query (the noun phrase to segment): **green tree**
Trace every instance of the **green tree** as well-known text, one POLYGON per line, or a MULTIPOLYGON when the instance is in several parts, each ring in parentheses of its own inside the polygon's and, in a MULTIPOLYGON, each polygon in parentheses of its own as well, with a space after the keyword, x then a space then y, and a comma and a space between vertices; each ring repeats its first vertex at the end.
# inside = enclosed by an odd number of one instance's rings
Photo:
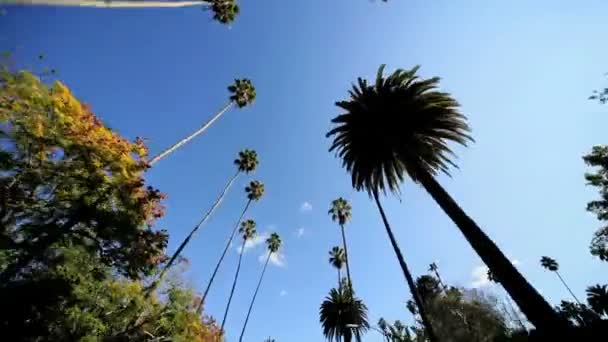
POLYGON ((236 221, 235 225, 218 261, 211 276, 203 295, 200 301, 198 306, 198 310, 201 311, 218 271, 226 255, 239 228, 239 224, 247 211, 252 201, 259 201, 263 195, 265 190, 263 182, 253 180, 245 189, 247 200, 246 204, 237 221, 236 221))
POLYGON ((269 238, 266 239, 266 243, 268 252, 264 266, 257 285, 247 313, 245 321, 239 338, 239 342, 242 342, 245 332, 252 310, 254 304, 265 273, 267 267, 269 262, 272 255, 277 253, 281 247, 282 243, 280 236, 276 233, 272 233, 269 238))
MULTIPOLYGON (((593 147, 591 152, 583 157, 584 162, 591 167, 596 168, 595 172, 586 173, 585 177, 587 184, 597 188, 600 195, 600 199, 592 201, 587 204, 587 211, 594 213, 599 221, 604 222, 608 221, 608 146, 604 145, 599 145, 593 147)), ((596 231, 591 242, 590 250, 592 255, 596 256, 603 261, 608 261, 608 225, 605 225, 596 231)))
MULTIPOLYGON (((242 108, 250 104, 255 100, 256 92, 252 82, 248 79, 236 79, 234 84, 228 87, 228 91, 230 92, 229 102, 220 111, 193 133, 182 139, 153 158, 149 161, 149 165, 153 165, 157 162, 170 154, 203 132, 208 128, 228 110, 235 105, 239 108, 242 108)), ((223 1, 217 0, 218 4, 223 1)))
POLYGON ((332 288, 329 294, 321 304, 319 313, 324 335, 328 341, 334 341, 339 342, 343 340, 345 342, 351 342, 354 338, 356 342, 360 342, 364 333, 369 329, 369 324, 367 320, 367 308, 365 304, 352 293, 350 286, 341 286, 338 288, 332 288))
POLYGON ((542 256, 540 260, 541 266, 546 269, 550 271, 555 273, 564 286, 578 304, 582 304, 581 303, 573 292, 562 277, 560 273, 559 272, 559 265, 556 260, 551 258, 547 256, 542 256))
MULTIPOLYGON (((334 137, 330 150, 335 152, 351 175, 353 187, 358 190, 365 190, 375 199, 396 252, 398 248, 380 204, 379 193, 388 190, 398 193, 400 184, 407 176, 424 188, 457 226, 487 266, 496 274, 505 288, 536 327, 544 331, 554 331, 559 328, 562 321, 551 307, 517 270, 496 245, 460 207, 435 179, 437 172, 449 173, 449 167, 456 165, 450 158, 454 154, 448 145, 449 141, 464 145, 472 140, 465 116, 459 112, 458 103, 450 94, 437 90, 439 78, 421 79, 416 75, 418 67, 408 70, 398 70, 385 78, 382 74, 385 66, 381 66, 373 85, 360 78, 349 93, 351 98, 335 103, 345 112, 332 119, 335 127, 327 133, 327 137, 334 137)), ((406 278, 411 278, 402 257, 398 257, 406 278)), ((416 297, 412 282, 408 280, 412 293, 416 297)), ((423 308, 419 308, 425 321, 423 308)))
MULTIPOLYGON (((230 179, 217 199, 203 217, 193 228, 183 241, 180 244, 160 273, 156 282, 148 289, 148 293, 152 292, 168 271, 181 254, 183 250, 188 244, 194 235, 200 228, 210 217, 214 211, 218 208, 230 188, 239 175, 243 173, 248 174, 254 171, 258 165, 257 152, 246 149, 239 152, 238 158, 234 160, 237 170, 235 174, 230 179)), ((258 200, 263 192, 263 186, 261 183, 257 182, 252 190, 248 191, 249 187, 245 190, 252 193, 255 192, 252 196, 255 200, 258 200), (260 191, 259 197, 254 197, 257 196, 260 191)), ((251 200, 247 204, 248 207, 251 200)))
POLYGON ((332 201, 331 206, 328 212, 330 214, 333 221, 338 223, 340 227, 343 245, 344 253, 344 259, 346 266, 348 281, 352 286, 352 280, 350 270, 347 245, 344 226, 351 219, 352 213, 351 215, 352 210, 351 206, 344 198, 340 197, 337 199, 332 201))
POLYGON ((338 246, 333 246, 329 253, 329 262, 332 266, 336 268, 338 273, 338 285, 339 285, 342 278, 341 274, 341 270, 344 266, 345 260, 345 256, 344 249, 343 249, 338 246))
POLYGON ((242 234, 243 240, 239 253, 238 263, 230 293, 223 318, 221 326, 223 332, 225 324, 227 318, 230 306, 239 276, 242 260, 242 258, 245 253, 245 247, 246 243, 254 238, 257 234, 255 221, 250 219, 242 222, 240 230, 238 231, 242 234))

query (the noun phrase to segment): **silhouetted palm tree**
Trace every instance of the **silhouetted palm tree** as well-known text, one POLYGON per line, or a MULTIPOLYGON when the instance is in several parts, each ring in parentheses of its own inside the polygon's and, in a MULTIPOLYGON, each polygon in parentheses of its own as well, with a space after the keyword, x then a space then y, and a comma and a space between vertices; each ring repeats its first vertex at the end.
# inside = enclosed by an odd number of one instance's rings
POLYGON ((259 201, 264 193, 264 185, 259 181, 254 181, 249 182, 251 183, 245 188, 245 191, 248 199, 244 208, 235 224, 235 225, 228 239, 220 257, 216 265, 209 281, 203 295, 200 300, 197 308, 197 312, 202 313, 202 307, 204 303, 216 276, 221 264, 227 253, 239 227, 239 224, 247 211, 252 201, 259 201))
MULTIPOLYGON (((384 64, 379 68, 375 82, 371 85, 360 77, 349 92, 350 98, 335 104, 345 111, 332 120, 336 126, 327 133, 327 137, 334 137, 330 150, 335 152, 351 175, 353 187, 358 190, 364 190, 375 199, 396 252, 398 248, 380 204, 379 193, 389 191, 398 192, 400 184, 406 176, 423 186, 456 225, 484 262, 500 280, 505 288, 536 327, 542 330, 556 329, 565 326, 554 310, 517 270, 495 244, 459 206, 435 179, 438 172, 449 174, 449 167, 455 165, 451 158, 454 154, 448 146, 449 141, 463 145, 472 140, 466 118, 459 111, 459 105, 451 95, 437 90, 439 78, 421 79, 416 75, 418 67, 406 71, 399 69, 387 77, 383 76, 384 64)), ((404 273, 408 276, 403 258, 398 256, 404 273)))
POLYGON ((352 278, 351 278, 349 262, 347 245, 346 241, 344 225, 349 221, 352 215, 351 213, 352 209, 349 203, 343 198, 339 197, 338 199, 332 201, 331 207, 328 212, 331 216, 333 221, 338 223, 341 229, 341 233, 342 237, 344 253, 344 258, 346 266, 348 281, 352 286, 352 278))
POLYGON ((242 234, 243 240, 239 253, 239 256, 236 271, 228 301, 226 307, 221 326, 221 330, 224 331, 224 328, 228 313, 238 279, 240 271, 243 256, 245 252, 245 248, 246 242, 252 240, 255 236, 257 234, 256 229, 256 222, 250 219, 242 222, 240 230, 238 231, 242 234))
POLYGON ((264 266, 257 285, 251 302, 248 311, 239 339, 239 342, 242 342, 243 338, 252 310, 254 304, 261 284, 268 264, 272 255, 277 253, 281 247, 282 242, 279 235, 276 233, 272 233, 266 241, 268 253, 266 259, 264 266))
POLYGON ((73 0, 69 1, 63 0, 13 0, 13 3, 24 5, 68 6, 107 8, 176 8, 196 6, 207 6, 214 14, 213 18, 221 23, 226 24, 232 22, 239 12, 239 8, 236 4, 235 0, 210 0, 188 1, 150 1, 116 0, 73 0))
POLYGON ((244 107, 254 101, 256 96, 256 91, 251 81, 247 79, 236 79, 234 84, 228 87, 229 92, 231 93, 228 104, 207 122, 192 134, 179 141, 150 160, 148 164, 152 165, 176 150, 203 132, 209 127, 235 104, 239 108, 244 107))
MULTIPOLYGON (((157 279, 146 291, 146 296, 148 296, 154 290, 155 290, 166 274, 166 273, 173 265, 183 250, 188 244, 194 235, 206 221, 207 221, 223 200, 226 194, 236 179, 242 172, 247 174, 254 171, 258 164, 257 153, 252 150, 245 149, 245 150, 239 152, 238 158, 233 161, 237 168, 236 172, 228 182, 219 196, 208 211, 205 214, 201 220, 197 223, 186 237, 181 243, 162 269, 157 279)), ((263 192, 263 185, 262 187, 262 194, 263 192)))
POLYGON ((346 342, 351 342, 354 338, 356 342, 360 342, 363 334, 369 328, 369 324, 367 320, 367 308, 363 302, 354 296, 349 286, 341 286, 337 289, 332 287, 329 294, 322 303, 320 307, 320 322, 322 326, 324 335, 328 341, 332 341, 340 342, 342 338, 346 342))
POLYGON ((598 285, 600 284, 588 287, 586 291, 587 293, 587 300, 590 306, 594 312, 601 316, 604 315, 608 315, 608 285, 598 285))
POLYGON ((567 290, 579 305, 581 304, 581 303, 567 284, 559 272, 559 265, 556 260, 551 258, 547 256, 542 256, 540 262, 542 267, 550 271, 555 273, 567 290))
POLYGON ((329 258, 329 262, 332 266, 336 268, 338 273, 338 287, 340 284, 340 282, 342 278, 341 275, 341 270, 344 265, 345 261, 345 256, 344 249, 343 249, 338 246, 334 246, 330 251, 329 253, 330 257, 329 258))

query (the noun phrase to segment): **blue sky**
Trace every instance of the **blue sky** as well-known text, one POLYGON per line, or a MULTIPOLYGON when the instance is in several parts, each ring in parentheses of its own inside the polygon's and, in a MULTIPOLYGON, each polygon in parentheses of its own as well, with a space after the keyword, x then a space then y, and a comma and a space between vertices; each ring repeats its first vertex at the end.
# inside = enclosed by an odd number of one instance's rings
MULTIPOLYGON (((7 8, 7 14, 0 18, 0 49, 14 51, 19 65, 40 68, 35 56, 45 54, 44 65, 58 69, 59 77, 109 125, 128 137, 147 136, 152 153, 157 152, 196 128, 228 101, 226 87, 236 77, 252 78, 259 97, 251 108, 231 111, 202 136, 158 164, 149 172, 148 181, 168 194, 168 213, 158 226, 169 229, 173 248, 208 208, 234 170, 232 162, 240 148, 255 148, 261 157, 260 168, 250 177, 240 178, 225 202, 185 252, 193 264, 185 278, 196 288, 204 288, 224 241, 245 202, 243 188, 252 177, 266 183, 266 196, 248 212, 263 233, 276 229, 284 239, 284 265, 269 268, 249 326, 246 341, 261 341, 268 336, 290 342, 323 340, 318 320, 318 306, 337 278, 327 261, 327 251, 339 242, 339 232, 326 213, 331 200, 342 195, 353 203, 353 219, 347 228, 353 281, 374 322, 379 318, 410 320, 403 303, 410 297, 374 205, 365 194, 353 192, 347 175, 327 149, 329 141, 323 137, 338 110, 332 103, 345 97, 349 84, 359 76, 371 77, 383 62, 388 70, 420 64, 422 76, 442 76, 442 88, 454 94, 469 117, 476 143, 466 149, 458 148, 460 170, 453 171, 453 178, 440 177, 440 182, 511 258, 518 261, 518 267, 552 303, 568 296, 555 277, 537 266, 540 255, 549 255, 560 261, 562 274, 581 298, 587 285, 607 281, 605 266, 588 254, 588 244, 599 223, 583 209, 596 193, 584 185, 582 156, 595 144, 607 143, 608 108, 586 100, 592 89, 605 85, 608 56, 605 19, 608 3, 601 1, 452 1, 282 0, 241 1, 242 13, 230 28, 211 21, 209 13, 196 8, 119 10, 63 8, 7 8)), ((453 285, 472 286, 474 269, 482 264, 452 223, 424 191, 409 181, 403 185, 401 200, 391 197, 383 199, 388 215, 412 271, 419 276, 431 261, 437 261, 444 279, 453 285)), ((228 340, 236 340, 261 267, 262 244, 246 252, 242 274, 227 326, 228 340)), ((207 313, 221 317, 238 256, 233 248, 210 294, 207 313)), ((381 341, 380 336, 370 331, 365 341, 381 341)), ((499 294, 504 293, 495 287, 484 287, 499 294)))

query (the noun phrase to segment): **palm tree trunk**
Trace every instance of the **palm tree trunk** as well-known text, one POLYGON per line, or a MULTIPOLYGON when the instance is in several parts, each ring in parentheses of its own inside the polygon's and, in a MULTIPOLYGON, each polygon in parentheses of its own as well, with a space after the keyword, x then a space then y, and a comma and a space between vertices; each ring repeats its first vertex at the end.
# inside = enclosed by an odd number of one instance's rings
POLYGON ((243 326, 242 331, 239 338, 239 342, 242 342, 243 338, 253 306, 255 301, 261 284, 268 264, 270 259, 271 253, 269 252, 267 257, 258 283, 248 310, 248 312, 243 326))
POLYGON ((337 271, 338 273, 338 288, 342 287, 341 286, 341 279, 342 281, 341 275, 341 271, 338 267, 337 271))
POLYGON ((104 8, 174 8, 195 6, 208 5, 201 1, 121 1, 80 0, 79 0, 4 0, 3 3, 10 5, 34 5, 57 6, 91 7, 104 8))
POLYGON ((559 272, 557 271, 555 271, 556 274, 562 283, 566 288, 571 295, 579 305, 582 305, 578 298, 577 298, 573 292, 561 276, 559 272))
POLYGON ((457 226, 485 264, 487 265, 530 321, 537 329, 547 332, 565 327, 553 309, 535 289, 518 271, 496 245, 458 205, 434 178, 431 174, 424 170, 418 169, 416 173, 417 179, 420 183, 457 226))
POLYGON ((166 264, 161 271, 156 281, 147 289, 145 293, 145 297, 148 298, 151 293, 155 290, 163 279, 170 267, 172 267, 175 261, 189 242, 194 235, 199 229, 208 219, 211 215, 222 202, 227 192, 241 172, 238 170, 225 186, 222 192, 213 204, 211 208, 207 211, 203 218, 197 223, 187 236, 182 242, 166 264))
POLYGON ((407 281, 411 293, 418 308, 419 313, 428 336, 431 342, 439 342, 435 334, 430 321, 426 313, 426 310, 418 293, 415 283, 395 238, 390 227, 390 225, 387 219, 382 206, 379 200, 377 192, 374 192, 374 198, 381 215, 385 227, 393 248, 398 260, 403 273, 407 281))
POLYGON ((221 331, 224 331, 224 328, 228 313, 235 289, 240 271, 242 260, 242 258, 245 252, 245 244, 247 240, 243 238, 243 241, 239 255, 239 257, 236 271, 231 290, 226 308, 223 318, 221 326, 221 331))
POLYGON ((235 103, 231 101, 206 123, 193 133, 178 142, 169 148, 165 150, 158 155, 152 158, 149 162, 150 165, 152 165, 176 150, 180 147, 188 142, 203 132, 208 128, 218 119, 235 103))
POLYGON ((343 243, 343 247, 345 252, 345 261, 347 273, 347 276, 351 290, 352 290, 352 282, 350 272, 349 261, 345 233, 344 225, 340 225, 341 227, 341 231, 343 243))
POLYGON ((197 312, 199 315, 202 311, 202 308, 205 301, 209 292, 213 282, 216 276, 220 266, 228 251, 236 233, 238 230, 239 224, 248 209, 250 205, 252 200, 248 200, 246 205, 235 225, 232 232, 220 257, 215 267, 211 277, 197 308, 197 312))

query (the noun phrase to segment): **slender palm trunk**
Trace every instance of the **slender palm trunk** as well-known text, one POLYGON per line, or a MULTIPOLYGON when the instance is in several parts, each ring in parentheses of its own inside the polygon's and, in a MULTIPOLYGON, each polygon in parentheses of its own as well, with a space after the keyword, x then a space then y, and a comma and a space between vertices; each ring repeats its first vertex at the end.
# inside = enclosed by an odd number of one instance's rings
POLYGON ((240 271, 242 260, 242 258, 245 252, 245 244, 247 240, 243 238, 243 241, 239 255, 239 257, 236 271, 231 290, 226 308, 223 318, 221 326, 221 331, 224 331, 224 328, 227 317, 233 296, 238 279, 238 278, 240 271))
POLYGON ((497 246, 459 206, 434 178, 431 174, 424 170, 417 170, 416 176, 420 183, 457 226, 482 260, 496 276, 509 294, 521 309, 531 323, 538 329, 545 332, 556 331, 566 327, 553 309, 535 289, 519 272, 497 246))
POLYGON ((252 200, 248 200, 246 205, 244 209, 236 222, 236 223, 223 251, 215 267, 211 277, 197 308, 197 312, 200 314, 202 312, 202 308, 205 301, 215 278, 222 262, 225 257, 236 234, 238 230, 239 224, 248 209, 250 205, 252 200))
POLYGON ((390 227, 390 225, 387 219, 379 199, 377 192, 374 192, 374 198, 381 215, 385 227, 395 253, 408 284, 411 293, 418 308, 419 313, 425 328, 427 334, 431 342, 439 342, 435 334, 430 321, 426 313, 426 310, 418 293, 415 283, 399 247, 390 227))
POLYGON ((351 290, 352 290, 353 284, 352 286, 352 281, 350 271, 348 254, 347 245, 346 241, 344 225, 340 225, 341 227, 341 231, 343 243, 343 246, 345 254, 345 262, 346 266, 347 276, 351 290))
POLYGON ((341 284, 341 280, 342 280, 341 276, 341 272, 340 268, 337 269, 338 277, 338 288, 340 288, 341 284))
POLYGON ((152 165, 176 150, 180 147, 188 142, 203 132, 208 128, 218 119, 229 109, 231 108, 234 103, 231 101, 225 106, 214 116, 207 122, 196 131, 185 138, 179 141, 150 160, 148 164, 152 165))
POLYGON ((562 283, 566 288, 571 295, 580 306, 581 304, 581 303, 578 298, 577 298, 573 292, 564 280, 558 271, 555 271, 556 274, 562 283))
POLYGON ((202 1, 120 1, 86 0, 2 0, 3 4, 14 5, 35 5, 54 6, 87 7, 110 8, 175 8, 195 6, 200 6, 209 5, 202 1))
POLYGON ((243 338, 248 322, 255 301, 261 284, 268 264, 270 259, 271 253, 269 252, 267 257, 259 280, 251 302, 248 311, 239 339, 239 342, 242 342, 243 338))
POLYGON ((170 267, 172 267, 175 261, 180 255, 183 250, 188 244, 193 236, 200 228, 210 217, 212 214, 222 202, 227 192, 241 172, 238 170, 225 186, 219 197, 215 201, 212 206, 206 213, 203 217, 194 227, 182 242, 166 264, 161 271, 156 281, 146 290, 145 295, 146 298, 155 290, 163 279, 170 267))

